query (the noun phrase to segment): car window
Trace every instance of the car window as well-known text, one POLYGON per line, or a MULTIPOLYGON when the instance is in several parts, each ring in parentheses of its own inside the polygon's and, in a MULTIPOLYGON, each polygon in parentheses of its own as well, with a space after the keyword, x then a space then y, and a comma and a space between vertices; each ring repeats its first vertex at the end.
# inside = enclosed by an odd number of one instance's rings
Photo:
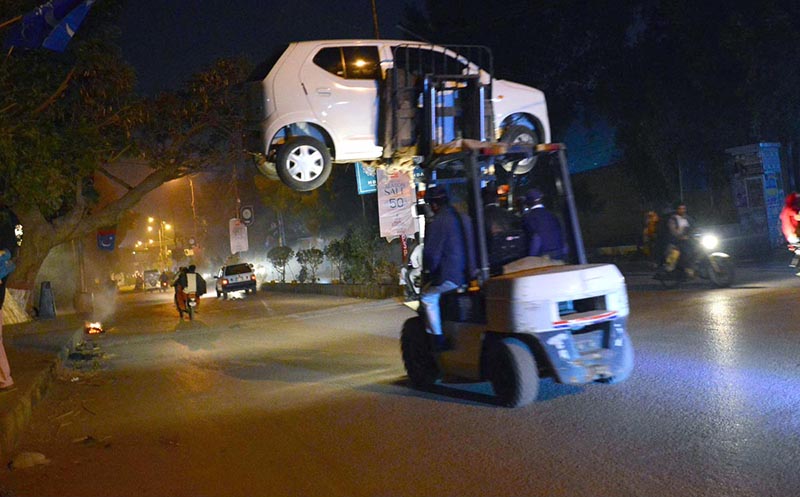
POLYGON ((330 73, 341 77, 345 77, 344 66, 344 62, 343 64, 341 49, 337 47, 329 47, 321 50, 314 56, 313 63, 330 73))
POLYGON ((394 53, 395 60, 393 65, 399 69, 405 69, 406 71, 420 75, 431 74, 448 75, 457 75, 461 74, 467 66, 467 64, 445 52, 412 46, 401 46, 396 49, 394 53))
POLYGON ((237 264, 235 265, 227 266, 225 270, 226 275, 234 275, 248 273, 253 271, 248 264, 237 264))
POLYGON ((380 79, 381 74, 378 48, 374 46, 355 46, 353 47, 330 47, 321 49, 313 58, 314 64, 334 75, 347 79, 380 79))
POLYGON ((356 46, 352 47, 345 47, 343 50, 346 71, 345 76, 348 79, 372 79, 376 80, 381 78, 381 74, 378 48, 374 46, 356 46))

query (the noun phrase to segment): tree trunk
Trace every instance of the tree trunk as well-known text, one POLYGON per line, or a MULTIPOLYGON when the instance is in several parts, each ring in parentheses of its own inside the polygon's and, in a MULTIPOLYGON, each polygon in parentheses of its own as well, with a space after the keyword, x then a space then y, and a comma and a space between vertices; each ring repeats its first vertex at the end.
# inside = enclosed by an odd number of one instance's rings
POLYGON ((143 196, 167 181, 176 178, 175 169, 158 169, 149 174, 144 180, 117 199, 95 212, 89 212, 82 197, 78 197, 72 210, 50 223, 36 207, 16 213, 23 227, 23 241, 16 259, 16 269, 9 279, 8 287, 30 291, 25 307, 26 310, 31 310, 33 301, 33 292, 37 276, 41 267, 51 250, 59 245, 84 236, 102 227, 115 224, 123 213, 137 204, 143 196))

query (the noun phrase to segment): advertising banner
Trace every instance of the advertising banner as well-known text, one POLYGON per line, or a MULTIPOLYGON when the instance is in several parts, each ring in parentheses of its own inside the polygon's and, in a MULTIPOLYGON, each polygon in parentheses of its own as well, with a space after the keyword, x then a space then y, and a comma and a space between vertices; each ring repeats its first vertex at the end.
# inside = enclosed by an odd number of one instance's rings
POLYGON ((247 228, 239 219, 234 218, 229 221, 229 228, 231 249, 231 253, 234 254, 238 252, 244 252, 249 250, 247 228))
POLYGON ((362 162, 357 162, 355 165, 357 185, 359 195, 374 193, 377 191, 376 169, 371 167, 365 166, 362 162))
POLYGON ((391 172, 384 169, 377 169, 377 185, 380 235, 390 240, 403 235, 412 235, 417 231, 414 213, 414 205, 416 201, 416 193, 413 184, 413 175, 408 171, 395 171, 391 172))

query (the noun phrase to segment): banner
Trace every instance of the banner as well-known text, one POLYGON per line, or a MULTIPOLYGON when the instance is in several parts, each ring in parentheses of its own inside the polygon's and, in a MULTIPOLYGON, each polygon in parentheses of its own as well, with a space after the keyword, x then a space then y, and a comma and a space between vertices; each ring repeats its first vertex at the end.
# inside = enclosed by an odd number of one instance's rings
POLYGON ((23 16, 22 20, 11 29, 5 43, 5 47, 38 48, 43 47, 54 51, 63 52, 88 13, 89 10, 96 0, 53 0, 39 6, 34 10, 23 16))
POLYGON ((402 171, 388 172, 382 168, 377 170, 377 184, 380 236, 385 237, 390 240, 401 235, 413 235, 417 230, 414 214, 414 207, 416 200, 416 194, 413 184, 413 175, 408 171, 402 171))
POLYGON ((229 229, 231 249, 231 253, 234 254, 238 252, 244 252, 249 250, 247 227, 238 219, 234 218, 229 221, 229 229))
POLYGON ((108 251, 113 251, 115 247, 116 233, 116 229, 100 229, 97 233, 97 243, 98 249, 108 251))
POLYGON ((359 195, 374 193, 377 191, 376 169, 371 167, 365 166, 360 162, 355 163, 357 186, 359 195))

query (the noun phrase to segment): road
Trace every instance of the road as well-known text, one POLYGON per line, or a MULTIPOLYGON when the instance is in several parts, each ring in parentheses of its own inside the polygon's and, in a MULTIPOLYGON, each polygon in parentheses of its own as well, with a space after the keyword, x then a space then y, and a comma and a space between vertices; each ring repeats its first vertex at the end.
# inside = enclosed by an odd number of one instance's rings
POLYGON ((663 291, 644 274, 628 276, 632 314, 628 325, 636 348, 636 367, 630 379, 622 384, 573 387, 544 382, 537 403, 517 410, 493 406, 489 384, 442 384, 429 393, 409 389, 399 354, 398 330, 411 311, 397 302, 264 293, 226 301, 205 299, 197 321, 179 323, 168 294, 122 294, 106 334, 93 340, 97 348, 68 368, 37 410, 19 449, 40 452, 52 461, 49 465, 3 473, 0 495, 283 495, 366 496, 370 495, 745 496, 797 496, 800 478, 800 346, 794 321, 800 283, 785 267, 762 266, 742 269, 737 287, 719 290, 698 282, 677 290, 663 291))

